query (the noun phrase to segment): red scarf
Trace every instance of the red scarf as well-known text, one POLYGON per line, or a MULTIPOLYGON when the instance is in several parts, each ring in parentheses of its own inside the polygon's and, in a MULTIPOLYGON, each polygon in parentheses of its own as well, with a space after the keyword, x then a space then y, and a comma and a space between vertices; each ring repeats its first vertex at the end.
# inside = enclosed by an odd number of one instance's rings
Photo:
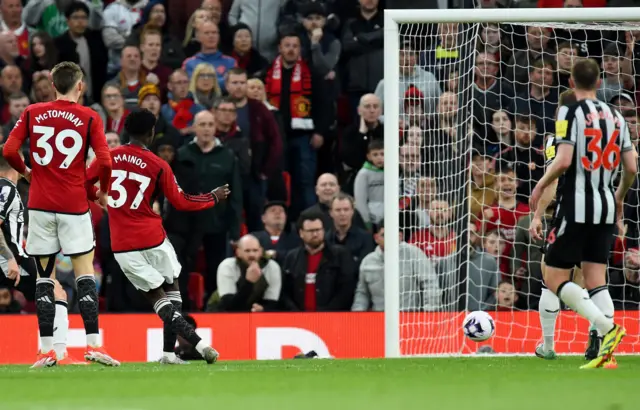
POLYGON ((121 118, 117 120, 114 119, 108 116, 107 115, 106 127, 106 131, 109 132, 115 132, 119 134, 123 131, 125 120, 129 113, 129 110, 125 109, 121 118))
POLYGON ((237 66, 246 70, 250 62, 251 55, 251 51, 250 51, 244 54, 246 55, 241 55, 235 52, 235 50, 234 50, 231 55, 234 59, 236 62, 237 66))
MULTIPOLYGON (((298 59, 293 69, 291 77, 290 93, 289 97, 290 101, 291 129, 313 130, 314 126, 311 116, 311 74, 308 65, 302 59, 298 59)), ((278 56, 267 74, 265 88, 269 103, 279 109, 280 107, 282 84, 282 57, 278 56)))
POLYGON ((194 101, 190 98, 186 98, 178 102, 171 100, 169 102, 170 107, 174 110, 175 114, 173 119, 172 124, 176 129, 180 130, 188 127, 194 117, 193 113, 191 111, 192 106, 194 105, 194 101))

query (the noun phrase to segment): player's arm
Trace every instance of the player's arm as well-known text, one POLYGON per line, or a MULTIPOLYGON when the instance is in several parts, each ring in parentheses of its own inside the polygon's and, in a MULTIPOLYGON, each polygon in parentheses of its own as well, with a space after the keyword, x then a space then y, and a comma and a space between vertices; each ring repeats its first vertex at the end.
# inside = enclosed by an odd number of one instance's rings
POLYGON ((195 195, 186 194, 179 186, 171 168, 167 163, 163 162, 163 169, 160 176, 160 184, 165 196, 172 205, 179 211, 197 211, 207 209, 213 206, 221 200, 226 199, 226 195, 224 198, 218 198, 216 190, 205 194, 195 195))
POLYGON ((111 177, 111 172, 112 168, 111 157, 104 132, 104 128, 102 120, 98 114, 92 117, 89 143, 95 154, 96 159, 92 164, 98 167, 97 172, 100 183, 100 191, 104 193, 108 193, 111 177))
MULTIPOLYGON (((10 279, 15 280, 15 285, 18 285, 20 278, 20 271, 15 257, 10 248, 3 232, 0 229, 0 257, 4 258, 7 262, 7 272, 4 274, 10 279)), ((13 200, 8 200, 14 197, 16 188, 12 187, 3 187, 3 191, 2 193, 5 201, 0 203, 0 225, 2 225, 8 214, 12 201, 13 200)))
POLYGON ((3 155, 11 167, 24 176, 28 171, 20 151, 22 144, 26 140, 28 133, 27 124, 27 120, 29 113, 29 109, 24 110, 16 124, 10 133, 3 149, 3 155))
MULTIPOLYGON (((553 201, 557 191, 558 180, 556 179, 550 183, 548 189, 544 190, 539 200, 534 214, 534 218, 541 220, 543 216, 549 205, 553 201)), ((555 159, 556 157, 556 146, 553 142, 553 139, 547 142, 544 154, 545 159, 545 163, 548 169, 555 159)))
POLYGON ((635 148, 631 142, 629 131, 627 124, 623 122, 620 135, 621 141, 621 156, 623 167, 623 171, 619 186, 616 191, 616 201, 623 202, 628 192, 635 180, 638 169, 637 166, 637 154, 635 148))

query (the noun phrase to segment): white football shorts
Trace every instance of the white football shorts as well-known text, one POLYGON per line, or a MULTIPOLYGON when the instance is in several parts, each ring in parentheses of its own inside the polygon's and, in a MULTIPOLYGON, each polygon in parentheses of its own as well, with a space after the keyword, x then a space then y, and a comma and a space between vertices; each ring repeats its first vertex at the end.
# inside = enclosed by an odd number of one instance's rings
POLYGON ((28 210, 29 221, 26 245, 26 252, 31 256, 47 256, 55 254, 61 251, 66 256, 77 256, 89 253, 95 248, 95 239, 90 211, 80 215, 49 212, 34 210, 28 210))
POLYGON ((182 268, 178 260, 174 248, 166 237, 163 243, 153 248, 137 251, 124 252, 114 253, 114 257, 129 280, 138 290, 145 292, 155 289, 161 286, 165 283, 172 284, 174 280, 178 278, 182 268))

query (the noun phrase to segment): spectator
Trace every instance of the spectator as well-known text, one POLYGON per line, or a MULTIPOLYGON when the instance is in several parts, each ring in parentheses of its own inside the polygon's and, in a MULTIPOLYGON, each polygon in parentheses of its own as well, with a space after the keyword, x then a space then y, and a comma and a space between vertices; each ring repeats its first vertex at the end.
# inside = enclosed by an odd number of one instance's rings
POLYGON ((384 138, 384 126, 379 120, 382 110, 382 104, 379 98, 373 94, 364 94, 360 100, 358 111, 359 116, 357 120, 344 131, 340 146, 340 155, 345 174, 344 179, 346 187, 345 191, 352 191, 351 187, 356 174, 363 165, 367 159, 368 146, 372 141, 377 140, 382 141, 384 138))
POLYGON ((11 114, 9 110, 9 104, 6 103, 11 95, 22 92, 23 78, 19 67, 11 65, 3 67, 0 73, 0 105, 1 109, 0 114, 0 124, 7 124, 11 118, 11 114))
POLYGON ((222 95, 221 86, 218 82, 218 78, 214 68, 211 64, 201 63, 195 68, 190 80, 189 91, 193 97, 195 103, 209 110, 213 108, 215 101, 222 95))
POLYGON ((22 92, 20 92, 9 95, 8 100, 9 110, 10 116, 10 120, 3 126, 2 131, 5 136, 8 136, 23 112, 30 103, 28 98, 26 94, 22 92))
MULTIPOLYGON (((461 296, 466 293, 467 296, 464 310, 470 311, 487 310, 493 310, 496 304, 496 292, 498 287, 499 277, 499 272, 496 257, 476 249, 471 241, 474 236, 469 234, 469 245, 466 247, 468 262, 466 261, 461 265, 459 278, 466 278, 466 292, 460 292, 461 296)), ((477 227, 473 224, 469 224, 469 228, 470 232, 476 232, 477 227)))
POLYGON ((142 11, 141 19, 134 27, 126 41, 126 45, 140 46, 142 50, 143 32, 147 30, 158 31, 161 36, 158 49, 162 53, 157 57, 161 65, 167 67, 171 70, 176 69, 180 67, 185 57, 182 47, 178 39, 173 36, 168 30, 171 24, 170 20, 167 15, 165 6, 161 0, 150 0, 142 11))
POLYGON ((236 256, 227 258, 220 263, 217 272, 217 292, 209 303, 207 311, 236 312, 263 312, 276 310, 280 296, 282 285, 282 275, 280 267, 275 261, 264 256, 264 252, 257 238, 252 235, 246 235, 237 242, 236 256))
POLYGON ((558 93, 561 93, 570 88, 569 81, 571 73, 571 69, 578 56, 578 47, 574 43, 573 45, 569 42, 562 42, 557 46, 556 63, 558 70, 556 83, 558 87, 558 93))
POLYGON ((278 36, 277 25, 279 14, 284 0, 264 0, 256 3, 250 0, 233 0, 232 4, 228 17, 228 21, 231 26, 242 24, 246 25, 253 34, 254 46, 259 54, 263 56, 269 61, 275 59, 277 52, 278 36))
POLYGON ((79 64, 85 75, 86 90, 85 95, 92 100, 97 100, 99 93, 107 80, 107 51, 100 32, 88 29, 89 8, 84 2, 74 1, 65 11, 65 16, 67 20, 68 30, 54 40, 58 53, 59 61, 70 61, 79 64))
POLYGON ((374 140, 369 143, 367 156, 367 160, 359 171, 355 179, 354 188, 355 205, 366 225, 370 230, 373 225, 377 225, 384 218, 384 144, 382 140, 374 140))
POLYGON ((359 0, 359 14, 345 23, 342 35, 343 57, 346 62, 347 79, 346 86, 352 109, 355 113, 357 107, 362 107, 362 98, 365 94, 373 92, 383 77, 383 63, 384 59, 383 38, 384 17, 382 13, 378 11, 379 0, 359 0))
POLYGON ((417 182, 420 176, 420 168, 422 164, 421 148, 405 144, 400 147, 400 152, 399 156, 400 164, 400 178, 399 182, 400 186, 400 196, 410 198, 416 194, 417 182))
POLYGON ((496 292, 496 297, 497 303, 496 310, 501 311, 508 311, 513 309, 515 305, 519 298, 514 286, 511 282, 505 281, 501 281, 496 292))
MULTIPOLYGON (((516 113, 521 115, 532 116, 537 119, 541 127, 539 128, 543 134, 554 131, 554 123, 555 113, 558 102, 558 88, 554 87, 555 65, 553 60, 542 60, 540 59, 533 62, 529 69, 529 77, 528 90, 520 94, 516 98, 516 113)), ((535 145, 540 145, 541 141, 535 141, 535 145)))
POLYGON ((169 78, 172 74, 172 70, 169 66, 165 65, 161 62, 161 56, 163 51, 162 34, 160 31, 154 28, 144 29, 139 38, 140 46, 140 50, 142 58, 141 66, 144 77, 147 82, 152 82, 158 86, 161 92, 161 97, 162 101, 166 101, 167 89, 169 78), (154 79, 150 74, 156 75, 154 79))
POLYGON ((639 138, 639 134, 640 130, 638 114, 635 110, 627 110, 622 112, 629 128, 631 141, 636 146, 638 146, 639 138))
POLYGON ((0 23, 0 31, 10 33, 14 35, 18 44, 19 55, 25 58, 29 56, 30 33, 26 25, 22 19, 22 14, 23 6, 21 0, 2 0, 0 7, 1 18, 0 23))
MULTIPOLYGON (((491 113, 502 110, 508 113, 514 113, 515 109, 513 102, 515 95, 512 87, 507 83, 500 80, 499 74, 499 61, 494 54, 486 51, 481 51, 476 54, 475 67, 474 71, 473 104, 474 130, 484 139, 490 134, 488 126, 491 121, 491 113)), ((497 141, 488 140, 492 143, 497 141)))
POLYGON ((515 144, 514 129, 512 118, 505 110, 494 111, 491 117, 491 127, 487 142, 482 143, 485 146, 477 146, 480 144, 475 144, 479 151, 484 151, 486 155, 494 156, 506 148, 511 147, 515 144))
POLYGON ((124 123, 130 111, 124 106, 124 100, 119 88, 114 85, 107 85, 103 88, 102 95, 102 105, 105 115, 104 121, 105 127, 105 131, 111 131, 121 135, 124 129, 124 123))
POLYGON ((461 38, 464 34, 464 30, 460 30, 460 23, 442 23, 437 25, 437 33, 436 46, 426 52, 424 64, 428 71, 434 74, 439 82, 444 83, 447 79, 447 72, 452 69, 457 69, 458 66, 465 58, 464 52, 460 43, 461 38))
POLYGON ((270 104, 267 98, 264 83, 259 79, 254 78, 247 81, 247 95, 249 99, 254 99, 263 103, 271 113, 274 117, 278 127, 279 134, 284 143, 284 139, 286 134, 284 125, 282 120, 282 116, 277 108, 270 104))
POLYGON ((222 0, 202 0, 201 7, 206 9, 211 12, 211 21, 218 27, 219 31, 220 45, 220 49, 228 49, 232 41, 230 34, 230 29, 226 19, 223 19, 223 13, 222 0))
POLYGON ((254 231, 262 229, 260 210, 265 201, 269 179, 281 179, 283 152, 282 139, 275 119, 266 106, 258 101, 248 98, 247 93, 247 72, 241 68, 233 68, 228 73, 226 79, 226 88, 229 93, 229 97, 235 105, 236 113, 236 123, 240 129, 240 134, 250 143, 251 161, 249 173, 243 183, 245 203, 246 220, 249 231, 254 231), (249 212, 250 208, 256 210, 255 214, 249 212), (249 203, 256 206, 249 207, 249 203))
POLYGON ((146 6, 147 0, 118 0, 107 5, 104 11, 104 27, 102 32, 104 43, 109 50, 109 58, 108 73, 116 73, 120 68, 120 61, 126 44, 126 40, 130 35, 134 27, 139 21, 141 16, 139 10, 146 6))
POLYGON ((236 158, 231 150, 223 146, 215 136, 216 126, 214 115, 208 111, 202 111, 196 115, 194 123, 195 140, 179 149, 175 166, 176 178, 185 192, 196 194, 202 192, 208 192, 219 186, 229 184, 231 194, 227 202, 220 203, 216 207, 194 214, 176 211, 171 208, 165 224, 167 231, 174 234, 175 240, 170 238, 179 256, 184 256, 190 246, 191 237, 196 236, 201 238, 206 260, 205 285, 207 298, 216 290, 216 274, 218 265, 226 258, 229 240, 238 241, 240 234, 240 220, 242 209, 242 187, 236 158))
POLYGON ((137 99, 139 90, 147 81, 148 77, 142 69, 140 50, 134 46, 125 46, 122 50, 122 55, 121 59, 122 69, 109 84, 114 85, 118 87, 124 99, 126 109, 134 109, 137 105, 137 99))
MULTIPOLYGON (((399 288, 400 294, 399 309, 404 312, 411 311, 437 311, 441 306, 441 291, 435 270, 431 262, 420 249, 405 242, 400 234, 398 261, 398 270, 400 283, 399 288)), ((384 238, 385 232, 383 224, 380 224, 374 236, 377 246, 374 251, 365 256, 359 269, 359 278, 351 311, 384 311, 384 279, 385 275, 384 246, 384 238)))
MULTIPOLYGON (((528 26, 526 34, 526 47, 522 49, 515 51, 507 65, 507 70, 506 77, 511 83, 516 95, 518 95, 529 92, 530 70, 533 69, 532 62, 544 59, 543 61, 550 61, 553 56, 553 52, 547 48, 550 38, 550 29, 545 27, 533 26, 528 26)), ((549 83, 554 81, 550 79, 549 83)))
POLYGON ((324 144, 324 136, 327 130, 322 122, 323 114, 323 107, 312 105, 313 94, 311 72, 309 67, 300 55, 300 38, 294 35, 284 35, 281 40, 279 48, 280 54, 271 67, 267 75, 265 89, 269 102, 280 110, 286 130, 285 134, 287 138, 285 157, 288 161, 287 165, 291 178, 291 185, 296 187, 296 195, 292 195, 291 202, 290 216, 295 217, 303 210, 313 205, 316 199, 313 190, 313 182, 316 173, 317 157, 316 151, 324 144))
MULTIPOLYGON (((598 99, 604 101, 610 101, 624 91, 625 88, 623 80, 623 74, 621 70, 622 57, 620 55, 617 44, 614 43, 607 46, 604 50, 604 54, 602 62, 602 68, 603 78, 597 93, 598 99)), ((629 76, 631 80, 633 79, 629 76)))
MULTIPOLYGON (((398 85, 400 96, 406 95, 407 89, 413 86, 419 89, 423 96, 425 105, 425 113, 428 115, 436 113, 437 101, 442 91, 438 82, 434 74, 428 71, 423 70, 417 66, 417 52, 410 40, 406 40, 401 44, 400 55, 400 77, 398 85)), ((382 101, 384 101, 384 78, 378 84, 375 90, 375 95, 382 101)), ((404 115, 404 102, 401 98, 399 102, 400 108, 400 115, 404 115)))
POLYGON ((435 178, 423 177, 419 177, 417 184, 416 195, 412 198, 411 205, 411 209, 415 216, 416 228, 421 229, 429 227, 430 223, 430 216, 429 216, 431 205, 437 194, 437 186, 435 178))
POLYGON ((30 46, 29 63, 28 61, 29 70, 34 73, 44 70, 51 70, 59 60, 59 51, 55 45, 54 41, 46 32, 38 32, 33 35, 30 46))
POLYGON ((23 81, 20 88, 27 91, 30 87, 30 82, 31 78, 29 77, 28 62, 25 58, 19 55, 18 44, 15 36, 10 33, 4 32, 6 33, 0 33, 0 68, 2 69, 9 66, 15 66, 20 72, 21 77, 23 81))
POLYGON ((207 109, 196 103, 189 91, 189 78, 186 72, 182 69, 178 69, 173 72, 169 79, 168 88, 169 92, 168 96, 169 102, 163 105, 161 111, 163 118, 184 135, 190 134, 193 130, 192 126, 195 115, 200 112, 207 109))
POLYGON ((113 149, 118 147, 121 146, 121 142, 119 134, 115 132, 111 131, 105 133, 106 140, 108 145, 109 149, 113 149))
POLYGON ((326 240, 328 244, 336 244, 344 246, 350 253, 357 268, 365 256, 374 250, 374 245, 371 234, 365 230, 353 225, 353 221, 355 210, 355 203, 353 197, 347 194, 339 193, 332 199, 330 206, 330 215, 333 221, 332 228, 327 229, 326 240))
POLYGON ((484 209, 494 204, 497 198, 497 193, 495 185, 495 177, 493 173, 493 159, 475 151, 472 154, 471 174, 469 200, 470 198, 470 208, 472 221, 476 220, 484 209))
MULTIPOLYGON (((333 227, 333 221, 330 214, 330 209, 333 198, 340 192, 340 186, 336 177, 334 174, 326 173, 319 176, 314 190, 318 199, 316 204, 306 210, 306 212, 318 213, 322 215, 323 226, 327 231, 333 227)), ((367 228, 362 217, 358 211, 355 211, 353 218, 353 225, 363 229, 367 228)))
POLYGON ((621 111, 622 111, 623 115, 628 111, 632 112, 636 111, 636 106, 635 102, 633 98, 629 93, 625 92, 621 92, 613 97, 608 103, 612 105, 621 111))
POLYGON ((30 96, 32 101, 35 103, 42 102, 49 102, 55 100, 55 91, 51 82, 49 76, 48 72, 41 72, 43 71, 34 73, 33 78, 31 94, 30 96))
POLYGON ((187 26, 185 32, 185 36, 182 45, 184 53, 187 58, 191 57, 201 50, 201 45, 197 38, 196 31, 206 21, 212 21, 213 18, 211 10, 200 8, 195 11, 188 20, 187 26))
POLYGON ((18 301, 14 299, 11 287, 4 285, 0 285, 0 314, 10 314, 21 313, 22 309, 18 301))
POLYGON ((286 203, 279 201, 271 201, 266 203, 263 209, 262 219, 264 230, 251 233, 258 239, 267 256, 275 260, 282 261, 288 252, 292 249, 300 245, 300 238, 295 232, 291 232, 287 225, 286 203))
MULTIPOLYGON (((516 126, 515 135, 515 144, 502 150, 496 157, 496 159, 510 162, 513 166, 515 170, 517 181, 517 201, 528 204, 530 195, 535 185, 543 177, 545 164, 544 156, 541 150, 534 147, 536 136, 535 122, 533 118, 525 116, 517 116, 515 122, 516 126)), ((536 144, 536 146, 542 146, 542 144, 536 144)))
POLYGON ((187 73, 191 77, 196 67, 203 62, 213 66, 217 75, 218 83, 223 84, 225 75, 229 69, 235 67, 236 63, 233 58, 223 54, 219 49, 220 43, 220 32, 218 27, 215 23, 208 21, 204 21, 196 32, 197 38, 201 45, 200 51, 192 57, 186 59, 183 64, 183 68, 187 73))
MULTIPOLYGON (((154 152, 160 150, 162 146, 172 152, 165 155, 175 154, 175 152, 181 143, 181 134, 160 115, 161 103, 161 93, 159 88, 153 84, 146 84, 140 89, 138 97, 138 103, 140 108, 147 109, 153 113, 157 119, 155 127, 155 136, 153 142, 149 148, 154 152)), ((124 135, 125 142, 129 142, 129 137, 124 135)), ((171 160, 166 162, 172 163, 172 157, 171 160)), ((163 159, 167 160, 166 155, 163 159)))
POLYGON ((339 245, 333 245, 326 243, 324 238, 325 232, 321 213, 304 211, 300 217, 297 224, 298 229, 303 245, 291 250, 285 258, 282 266, 283 278, 282 302, 285 310, 292 311, 320 312, 325 311, 350 311, 354 296, 356 267, 347 249, 339 245))
MULTIPOLYGON (((52 38, 58 37, 68 30, 67 20, 64 13, 73 0, 41 0, 37 1, 27 1, 22 13, 22 18, 29 27, 34 28, 38 31, 45 32, 52 38)), ((94 1, 82 0, 90 9, 88 24, 89 29, 97 31, 101 30, 103 25, 103 1, 94 1)))
POLYGON ((249 76, 263 77, 267 68, 269 63, 253 46, 252 32, 249 26, 243 23, 239 23, 232 28, 233 47, 230 55, 236 62, 236 66, 246 70, 249 76))
POLYGON ((432 201, 429 212, 430 216, 430 223, 428 228, 416 231, 410 238, 409 243, 418 247, 433 261, 437 263, 442 260, 454 254, 456 250, 456 234, 451 227, 452 214, 449 202, 443 198, 437 198, 432 201))
POLYGON ((499 165, 497 179, 498 198, 495 204, 483 210, 481 217, 477 223, 480 233, 486 234, 494 230, 498 230, 505 240, 504 248, 500 256, 499 266, 503 275, 511 275, 511 261, 516 230, 517 221, 530 212, 528 205, 524 203, 516 201, 516 193, 517 181, 514 169, 511 164, 504 162, 499 165))

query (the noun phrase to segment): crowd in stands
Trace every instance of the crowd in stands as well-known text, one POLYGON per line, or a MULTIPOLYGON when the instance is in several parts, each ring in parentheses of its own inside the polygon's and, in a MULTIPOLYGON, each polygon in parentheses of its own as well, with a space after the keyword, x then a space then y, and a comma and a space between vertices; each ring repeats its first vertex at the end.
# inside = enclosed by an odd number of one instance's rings
MULTIPOLYGON (((637 144, 636 79, 640 32, 581 30, 489 24, 478 27, 460 24, 408 25, 402 29, 399 83, 401 93, 399 138, 401 230, 384 232, 384 204, 384 195, 383 0, 198 0, 198 4, 173 0, 0 0, 0 122, 3 141, 27 104, 55 99, 48 72, 60 61, 74 61, 84 69, 87 87, 83 102, 101 114, 109 147, 129 142, 122 124, 131 110, 143 107, 157 115, 156 136, 150 149, 171 165, 184 192, 196 194, 229 183, 232 193, 227 202, 198 213, 179 212, 160 197, 154 204, 183 267, 180 284, 185 310, 217 312, 384 310, 384 235, 399 235, 400 309, 406 311, 526 309, 536 308, 541 284, 539 244, 528 237, 528 194, 544 171, 543 142, 553 130, 558 94, 568 86, 568 74, 576 58, 591 56, 603 64, 602 98, 624 108, 637 144), (172 22, 173 9, 190 12, 187 22, 172 22)), ((95 266, 100 275, 101 309, 111 312, 151 311, 124 276, 111 252, 107 211, 92 203, 97 245, 95 266)), ((622 253, 612 259, 610 273, 613 299, 628 301, 626 308, 638 307, 640 190, 630 202, 627 241, 617 243, 622 253)), ((0 311, 30 311, 31 307, 15 292, 0 288, 0 311)), ((58 255, 58 277, 73 301, 73 277, 68 257, 58 255)), ((565 0, 564 7, 582 7, 581 0, 565 0)), ((497 1, 483 1, 483 6, 495 6, 497 1)))

